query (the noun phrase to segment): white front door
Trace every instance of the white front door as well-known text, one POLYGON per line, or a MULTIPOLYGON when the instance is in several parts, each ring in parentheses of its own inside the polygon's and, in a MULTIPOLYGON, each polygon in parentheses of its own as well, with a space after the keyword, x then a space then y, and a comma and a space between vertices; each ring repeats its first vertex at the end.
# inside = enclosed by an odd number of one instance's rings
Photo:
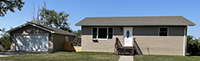
POLYGON ((124 39, 123 46, 133 46, 132 42, 133 44, 132 40, 133 42, 132 33, 132 29, 134 28, 130 27, 124 27, 123 30, 124 39))

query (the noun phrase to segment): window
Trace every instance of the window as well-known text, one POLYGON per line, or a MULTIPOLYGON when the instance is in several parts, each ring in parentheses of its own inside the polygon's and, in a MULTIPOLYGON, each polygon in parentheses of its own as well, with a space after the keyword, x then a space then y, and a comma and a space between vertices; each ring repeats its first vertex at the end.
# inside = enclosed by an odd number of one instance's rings
POLYGON ((69 41, 69 37, 67 36, 65 36, 65 41, 69 41))
POLYGON ((159 36, 168 36, 168 28, 159 28, 159 36))
POLYGON ((93 28, 93 39, 112 39, 113 37, 113 28, 93 28))
POLYGON ((93 28, 93 38, 97 38, 97 28, 93 28))
POLYGON ((98 32, 99 30, 98 34, 98 38, 105 39, 107 38, 107 28, 98 28, 98 32))
POLYGON ((127 30, 127 35, 126 33, 127 38, 129 38, 129 34, 130 34, 129 30, 127 30))
POLYGON ((108 32, 109 30, 108 35, 108 39, 112 39, 113 37, 113 28, 109 28, 108 32))

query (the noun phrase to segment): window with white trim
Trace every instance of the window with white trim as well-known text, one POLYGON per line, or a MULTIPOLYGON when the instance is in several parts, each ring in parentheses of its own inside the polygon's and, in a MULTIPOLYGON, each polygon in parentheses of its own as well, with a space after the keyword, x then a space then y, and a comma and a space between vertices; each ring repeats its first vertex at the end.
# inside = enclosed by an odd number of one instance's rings
POLYGON ((93 31, 93 39, 113 39, 113 28, 105 28, 101 27, 103 28, 99 27, 97 28, 93 28, 92 33, 93 31))
POLYGON ((168 36, 168 28, 159 28, 159 36, 168 36))

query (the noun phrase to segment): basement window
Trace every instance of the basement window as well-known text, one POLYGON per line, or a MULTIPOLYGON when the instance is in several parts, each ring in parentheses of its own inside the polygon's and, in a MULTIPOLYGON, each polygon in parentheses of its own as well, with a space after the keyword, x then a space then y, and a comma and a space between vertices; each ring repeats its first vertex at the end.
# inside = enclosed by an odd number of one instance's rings
POLYGON ((168 28, 159 28, 159 36, 168 36, 168 28))
POLYGON ((93 28, 93 32, 92 30, 93 34, 93 39, 107 39, 105 40, 109 39, 113 39, 113 28, 104 28, 101 27, 97 28, 93 28))

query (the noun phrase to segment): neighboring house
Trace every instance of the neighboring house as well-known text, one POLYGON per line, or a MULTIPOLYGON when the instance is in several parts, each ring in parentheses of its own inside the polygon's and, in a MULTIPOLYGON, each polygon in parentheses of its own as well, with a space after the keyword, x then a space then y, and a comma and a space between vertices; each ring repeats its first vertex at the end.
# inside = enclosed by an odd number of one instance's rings
POLYGON ((81 43, 82 51, 86 51, 105 52, 114 52, 114 44, 117 36, 119 39, 121 43, 124 47, 129 46, 133 46, 133 38, 135 38, 135 40, 138 46, 143 54, 163 55, 181 55, 185 56, 186 45, 187 35, 187 30, 188 26, 194 26, 195 24, 187 19, 181 16, 151 16, 147 17, 88 17, 82 20, 75 25, 77 26, 81 26, 82 33, 81 40, 82 38, 81 43))
POLYGON ((12 43, 11 46, 11 50, 18 51, 35 51, 52 52, 64 50, 64 42, 67 41, 73 41, 75 37, 75 34, 73 34, 69 32, 59 29, 51 27, 39 25, 34 23, 28 22, 24 24, 12 29, 8 31, 7 31, 10 35, 10 39, 12 43))

